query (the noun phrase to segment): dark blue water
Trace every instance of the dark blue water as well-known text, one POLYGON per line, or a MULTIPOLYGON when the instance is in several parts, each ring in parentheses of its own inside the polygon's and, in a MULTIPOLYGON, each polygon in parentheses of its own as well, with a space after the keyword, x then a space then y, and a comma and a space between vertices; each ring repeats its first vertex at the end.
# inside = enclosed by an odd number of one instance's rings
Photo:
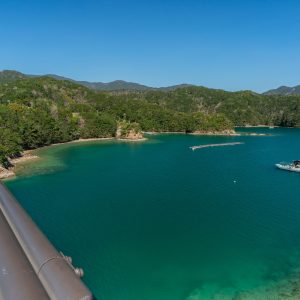
POLYGON ((58 249, 73 257, 75 264, 83 267, 85 271, 85 281, 99 299, 108 300, 162 300, 253 299, 285 299, 284 293, 290 293, 298 299, 297 290, 293 292, 298 286, 297 276, 300 265, 300 174, 275 169, 274 164, 283 160, 288 161, 300 158, 300 129, 243 129, 247 131, 265 132, 273 136, 206 137, 179 135, 152 136, 145 143, 125 143, 107 142, 57 146, 39 152, 45 159, 35 164, 27 165, 26 172, 15 180, 6 182, 9 188, 58 249), (236 146, 201 149, 193 152, 188 147, 194 145, 240 141, 246 144, 236 146))

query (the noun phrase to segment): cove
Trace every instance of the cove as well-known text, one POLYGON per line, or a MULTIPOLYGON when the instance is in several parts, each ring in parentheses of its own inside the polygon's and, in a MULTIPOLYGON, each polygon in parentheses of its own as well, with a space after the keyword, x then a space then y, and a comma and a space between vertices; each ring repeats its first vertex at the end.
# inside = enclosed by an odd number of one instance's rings
POLYGON ((269 136, 244 136, 228 137, 173 135, 153 135, 144 143, 123 143, 111 141, 74 145, 63 145, 41 150, 40 155, 43 159, 26 167, 15 180, 8 180, 6 184, 30 215, 57 248, 73 258, 75 264, 84 268, 85 272, 84 280, 99 300, 151 300, 264 299, 275 296, 279 299, 298 299, 300 295, 295 292, 300 284, 299 278, 300 256, 300 175, 275 169, 274 164, 283 160, 290 161, 300 158, 300 129, 240 129, 239 130, 273 134, 269 136), (188 147, 196 145, 241 142, 239 146, 210 148, 193 151, 188 147))

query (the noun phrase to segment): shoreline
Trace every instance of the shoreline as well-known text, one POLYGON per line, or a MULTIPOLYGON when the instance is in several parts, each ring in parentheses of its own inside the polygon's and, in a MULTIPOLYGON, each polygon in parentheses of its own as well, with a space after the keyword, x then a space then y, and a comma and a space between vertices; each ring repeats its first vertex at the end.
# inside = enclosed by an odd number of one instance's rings
POLYGON ((16 177, 16 170, 17 166, 25 162, 36 160, 41 158, 33 153, 44 148, 62 145, 69 144, 86 143, 84 142, 110 141, 133 142, 142 142, 147 140, 147 138, 131 139, 121 138, 123 139, 118 139, 114 137, 109 137, 107 138, 95 138, 79 139, 67 142, 61 143, 57 143, 40 147, 35 149, 27 150, 26 150, 22 152, 20 157, 13 158, 9 160, 12 166, 11 167, 7 169, 1 166, 0 167, 0 180, 10 179, 16 177))
MULTIPOLYGON (((108 141, 115 141, 135 143, 136 142, 142 142, 147 140, 146 137, 134 139, 125 138, 107 137, 101 138, 88 138, 84 139, 82 138, 75 140, 61 143, 57 143, 45 146, 30 150, 26 150, 22 152, 20 157, 13 158, 9 160, 12 166, 7 169, 1 166, 0 167, 0 180, 6 179, 10 179, 16 177, 16 166, 25 162, 36 160, 40 158, 38 155, 32 154, 35 152, 43 148, 61 145, 70 144, 83 143, 87 142, 108 141)), ((228 137, 251 136, 269 136, 269 134, 261 133, 238 133, 233 130, 223 130, 225 131, 216 132, 210 131, 206 132, 202 131, 189 133, 183 132, 142 132, 146 135, 154 135, 175 134, 197 136, 219 136, 228 137)), ((267 128, 270 126, 263 125, 259 126, 242 126, 238 128, 258 128, 260 127, 267 128)))
POLYGON ((239 133, 237 132, 194 132, 190 133, 180 132, 144 132, 144 134, 149 135, 155 135, 174 134, 182 135, 201 136, 211 136, 231 137, 250 136, 271 136, 271 134, 264 133, 248 132, 250 133, 244 132, 239 133))
POLYGON ((234 132, 236 131, 229 131, 211 132, 213 131, 205 132, 196 132, 198 131, 192 132, 187 132, 189 133, 183 132, 166 132, 168 131, 162 132, 158 132, 152 131, 154 132, 144 132, 144 134, 149 135, 155 135, 172 134, 189 135, 208 136, 238 136, 241 134, 234 132))
POLYGON ((1 166, 0 167, 0 180, 13 178, 14 177, 16 176, 15 170, 17 165, 28 161, 39 159, 39 156, 33 154, 31 153, 35 150, 26 150, 22 152, 20 157, 9 159, 10 164, 12 165, 11 167, 7 169, 1 166))
POLYGON ((226 130, 218 132, 210 131, 207 132, 203 131, 196 131, 191 133, 187 133, 190 135, 201 136, 240 136, 241 134, 236 132, 235 130, 226 130))
POLYGON ((280 128, 280 126, 270 125, 240 125, 242 126, 237 126, 237 128, 271 128, 269 127, 274 128, 280 128))
POLYGON ((55 146, 68 144, 72 144, 88 142, 107 141, 120 141, 133 142, 137 142, 146 141, 147 139, 148 138, 132 139, 121 138, 109 137, 105 137, 101 138, 85 138, 87 139, 81 138, 79 139, 66 142, 59 143, 55 143, 50 145, 44 146, 31 150, 25 150, 28 151, 33 151, 44 148, 49 147, 55 146))
POLYGON ((284 128, 295 129, 299 129, 300 127, 298 126, 286 126, 270 125, 240 125, 242 126, 237 126, 234 128, 268 128, 272 129, 277 128, 284 128))

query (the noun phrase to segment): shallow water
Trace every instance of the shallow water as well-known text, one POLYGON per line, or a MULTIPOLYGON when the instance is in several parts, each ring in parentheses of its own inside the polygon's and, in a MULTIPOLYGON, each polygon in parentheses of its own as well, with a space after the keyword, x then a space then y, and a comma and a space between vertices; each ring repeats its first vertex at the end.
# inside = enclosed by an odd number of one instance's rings
POLYGON ((283 289, 291 290, 299 283, 294 280, 300 266, 300 174, 276 170, 274 164, 283 160, 288 161, 300 158, 300 129, 258 129, 243 129, 243 131, 269 132, 273 136, 207 137, 176 135, 151 136, 146 143, 120 143, 109 141, 96 143, 63 145, 41 150, 40 155, 46 159, 27 165, 21 176, 6 183, 24 207, 59 250, 73 257, 74 262, 85 269, 85 281, 99 300, 155 300, 264 299, 284 299, 283 289), (209 148, 191 151, 189 146, 211 143, 237 142, 238 140, 246 144, 227 147, 209 148))

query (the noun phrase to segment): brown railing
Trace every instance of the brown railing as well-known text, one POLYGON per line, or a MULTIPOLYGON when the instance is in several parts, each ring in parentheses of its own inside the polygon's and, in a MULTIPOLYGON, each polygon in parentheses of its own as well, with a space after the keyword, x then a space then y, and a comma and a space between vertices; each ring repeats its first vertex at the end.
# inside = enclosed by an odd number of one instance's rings
POLYGON ((94 299, 92 294, 80 279, 83 274, 82 269, 77 269, 72 266, 71 259, 58 252, 3 184, 0 182, 0 300, 88 300, 94 299))

